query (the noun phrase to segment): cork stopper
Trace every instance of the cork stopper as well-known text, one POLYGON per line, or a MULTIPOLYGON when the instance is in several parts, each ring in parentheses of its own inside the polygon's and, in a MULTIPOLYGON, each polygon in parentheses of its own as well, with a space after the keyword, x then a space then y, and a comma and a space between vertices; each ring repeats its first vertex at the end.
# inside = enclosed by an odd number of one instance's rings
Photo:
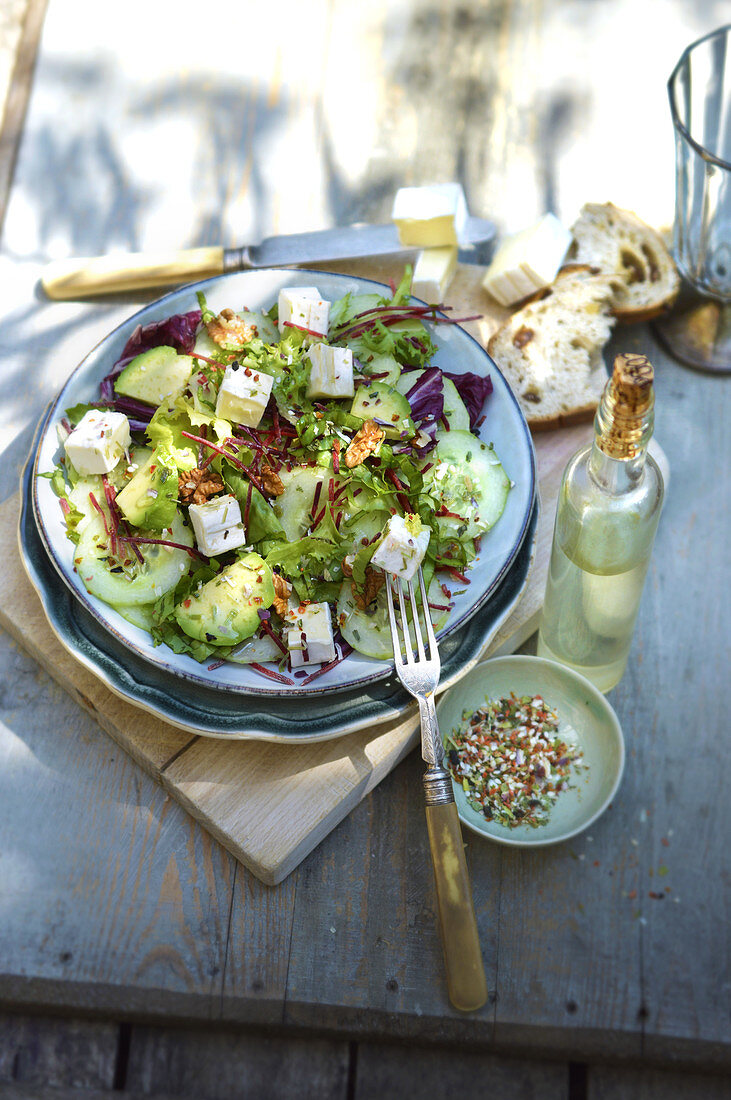
POLYGON ((629 417, 641 416, 652 404, 654 370, 646 356, 638 353, 623 353, 615 356, 611 383, 614 399, 614 416, 629 417))
POLYGON ((597 411, 596 424, 599 448, 606 454, 617 459, 635 459, 646 447, 652 433, 654 398, 653 382, 654 374, 653 368, 646 356, 638 353, 623 353, 616 356, 611 377, 597 411))

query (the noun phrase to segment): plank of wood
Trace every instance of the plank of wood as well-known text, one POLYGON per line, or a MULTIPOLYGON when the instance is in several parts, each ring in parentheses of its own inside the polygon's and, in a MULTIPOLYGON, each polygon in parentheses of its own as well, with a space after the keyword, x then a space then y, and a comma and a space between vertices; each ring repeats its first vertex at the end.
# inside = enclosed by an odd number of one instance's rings
POLYGON ((6 1095, 6 1086, 13 1083, 29 1087, 44 1086, 60 1088, 65 1086, 76 1089, 112 1089, 114 1077, 119 1029, 116 1024, 78 1019, 58 1019, 19 1015, 2 1015, 0 1019, 0 1094, 6 1095))
POLYGON ((228 1100, 232 1097, 245 1096, 247 1100, 296 1097, 305 1100, 346 1100, 348 1093, 349 1046, 347 1042, 313 1037, 287 1037, 259 1032, 222 1031, 210 1032, 188 1029, 177 1031, 135 1026, 132 1035, 125 1084, 125 1089, 142 1094, 168 1093, 174 1096, 193 1096, 207 1100, 228 1100))
POLYGON ((587 1078, 587 1100, 643 1100, 731 1100, 731 1077, 712 1074, 698 1074, 666 1069, 638 1069, 604 1066, 589 1066, 587 1078))
POLYGON ((397 1096, 403 1100, 413 1100, 428 1095, 429 1100, 451 1100, 458 1095, 470 1096, 499 1095, 502 1100, 566 1100, 568 1079, 567 1067, 559 1063, 537 1062, 496 1057, 488 1053, 461 1049, 456 1051, 435 1047, 360 1042, 358 1046, 354 1100, 379 1100, 383 1097, 397 1096))

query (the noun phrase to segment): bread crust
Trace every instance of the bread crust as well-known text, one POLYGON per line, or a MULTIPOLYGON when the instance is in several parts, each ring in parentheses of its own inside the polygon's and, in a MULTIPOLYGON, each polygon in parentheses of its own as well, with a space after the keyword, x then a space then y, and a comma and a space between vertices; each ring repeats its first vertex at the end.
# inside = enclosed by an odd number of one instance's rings
POLYGON ((620 323, 637 323, 651 320, 668 312, 674 304, 680 289, 680 278, 674 261, 661 235, 631 211, 625 210, 610 202, 603 204, 585 204, 572 228, 574 242, 569 251, 569 257, 577 257, 596 266, 602 273, 618 275, 635 294, 641 284, 645 299, 643 303, 632 305, 629 293, 626 300, 613 302, 613 314, 620 323), (584 238, 593 232, 614 244, 622 252, 623 229, 627 236, 640 239, 641 258, 634 254, 642 273, 638 281, 630 281, 627 273, 634 264, 614 265, 612 271, 597 253, 592 255, 592 244, 584 238), (654 268, 660 273, 659 286, 645 276, 654 268), (598 224, 601 220, 613 222, 611 230, 598 224))

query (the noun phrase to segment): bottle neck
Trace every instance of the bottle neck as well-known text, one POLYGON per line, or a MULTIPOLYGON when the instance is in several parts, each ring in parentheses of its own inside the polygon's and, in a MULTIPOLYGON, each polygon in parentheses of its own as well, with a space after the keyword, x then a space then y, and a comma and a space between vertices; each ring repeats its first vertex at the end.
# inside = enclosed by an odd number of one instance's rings
POLYGON ((651 389, 638 408, 631 408, 618 395, 610 378, 598 407, 594 423, 595 437, 589 460, 589 472, 595 482, 606 491, 617 493, 630 490, 637 484, 643 473, 649 443, 652 436, 654 424, 654 395, 651 389))

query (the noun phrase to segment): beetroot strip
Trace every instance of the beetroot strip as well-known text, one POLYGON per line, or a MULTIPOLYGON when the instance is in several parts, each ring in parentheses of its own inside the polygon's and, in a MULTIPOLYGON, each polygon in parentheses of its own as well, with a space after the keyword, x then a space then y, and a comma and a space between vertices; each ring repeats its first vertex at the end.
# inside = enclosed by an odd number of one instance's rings
POLYGON ((147 544, 152 545, 161 545, 176 549, 182 550, 193 556, 205 561, 209 558, 193 547, 188 546, 169 540, 128 535, 120 536, 121 541, 130 543, 134 546, 147 544))
POLYGON ((261 620, 260 627, 266 634, 270 636, 280 649, 284 655, 288 655, 288 649, 281 638, 265 620, 261 620))
POLYGON ((257 662, 251 662, 248 667, 256 671, 261 675, 287 685, 292 686, 295 682, 290 678, 265 668, 265 667, 257 662))

